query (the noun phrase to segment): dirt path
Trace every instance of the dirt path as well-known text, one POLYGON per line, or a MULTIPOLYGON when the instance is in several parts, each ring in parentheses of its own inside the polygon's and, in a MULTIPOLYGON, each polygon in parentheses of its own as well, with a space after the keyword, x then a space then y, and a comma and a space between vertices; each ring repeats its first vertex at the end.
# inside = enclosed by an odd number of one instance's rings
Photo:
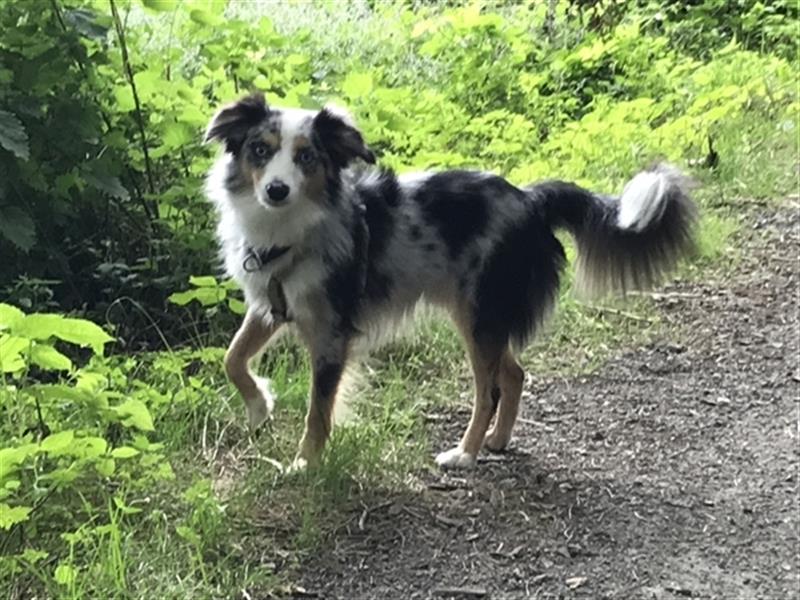
MULTIPOLYGON (((750 232, 742 237, 745 259, 734 269, 702 284, 672 285, 658 304, 668 325, 659 343, 622 353, 594 375, 578 379, 545 379, 530 375, 512 450, 504 455, 484 457, 474 473, 460 477, 433 473, 423 476, 424 488, 404 497, 374 496, 367 512, 355 511, 349 525, 303 568, 305 588, 322 598, 500 598, 575 597, 598 598, 800 598, 799 409, 800 385, 798 299, 800 238, 797 206, 789 210, 748 218, 750 232)), ((448 442, 459 434, 468 415, 449 415, 435 439, 448 442)))

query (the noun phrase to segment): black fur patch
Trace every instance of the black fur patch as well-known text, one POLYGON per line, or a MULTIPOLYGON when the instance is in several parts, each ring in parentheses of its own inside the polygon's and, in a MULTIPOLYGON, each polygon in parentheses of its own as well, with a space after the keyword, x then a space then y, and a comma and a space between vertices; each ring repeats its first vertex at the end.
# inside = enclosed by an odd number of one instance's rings
POLYGON ((313 379, 316 392, 319 397, 326 399, 332 399, 336 392, 343 370, 343 364, 336 362, 319 361, 314 367, 313 379))
POLYGON ((448 248, 451 258, 455 260, 469 243, 483 232, 488 220, 489 201, 501 194, 506 194, 515 189, 501 178, 482 173, 467 171, 450 171, 433 175, 421 184, 413 199, 419 203, 426 221, 435 226, 448 248))
POLYGON ((368 269, 367 279, 365 289, 365 294, 367 298, 373 301, 379 301, 388 299, 391 293, 394 282, 391 277, 381 271, 371 264, 368 269))
POLYGON ((367 272, 367 255, 368 235, 365 219, 358 213, 351 224, 354 248, 352 256, 343 262, 331 265, 331 272, 325 283, 326 294, 337 317, 336 327, 343 334, 348 335, 355 332, 355 321, 360 310, 363 292, 365 288, 367 272))
POLYGON ((266 119, 269 113, 263 94, 257 93, 243 98, 237 102, 220 110, 210 124, 205 135, 205 141, 220 140, 224 142, 227 151, 236 154, 240 151, 249 129, 266 119))
POLYGON ((361 158, 371 164, 375 164, 375 155, 365 144, 362 134, 354 127, 337 115, 327 109, 322 109, 314 118, 312 128, 316 141, 325 151, 338 168, 345 168, 356 158, 361 158))
POLYGON ((365 217, 369 235, 368 255, 371 263, 381 259, 394 232, 396 221, 396 213, 395 209, 399 202, 400 192, 396 177, 392 171, 380 171, 377 180, 360 182, 356 187, 361 202, 365 209, 365 217))
POLYGON ((394 234, 397 222, 396 209, 401 200, 400 188, 394 173, 389 170, 379 172, 378 178, 359 183, 356 187, 360 200, 365 210, 365 219, 369 237, 367 256, 368 260, 365 291, 368 297, 373 300, 380 300, 388 298, 393 283, 390 277, 380 271, 378 264, 385 254, 389 242, 394 234))
POLYGON ((521 348, 533 334, 546 315, 548 307, 553 304, 558 290, 560 273, 565 263, 564 250, 538 212, 532 209, 526 219, 503 232, 490 254, 478 278, 474 324, 474 334, 478 342, 502 347, 509 342, 521 348))

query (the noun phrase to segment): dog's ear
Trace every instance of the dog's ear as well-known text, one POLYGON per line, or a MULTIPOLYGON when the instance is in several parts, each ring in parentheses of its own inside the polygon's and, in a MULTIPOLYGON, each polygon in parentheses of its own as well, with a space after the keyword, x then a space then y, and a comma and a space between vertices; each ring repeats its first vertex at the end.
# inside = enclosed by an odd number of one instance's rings
POLYGON ((368 148, 361 133, 356 127, 352 117, 346 112, 339 108, 328 105, 321 110, 315 117, 313 123, 313 130, 317 138, 337 167, 343 168, 348 166, 355 158, 360 158, 373 165, 376 161, 374 153, 368 148))
POLYGON ((254 93, 224 107, 216 113, 209 124, 204 137, 204 144, 216 140, 224 142, 227 152, 238 153, 247 135, 249 129, 267 117, 269 111, 262 93, 254 93))

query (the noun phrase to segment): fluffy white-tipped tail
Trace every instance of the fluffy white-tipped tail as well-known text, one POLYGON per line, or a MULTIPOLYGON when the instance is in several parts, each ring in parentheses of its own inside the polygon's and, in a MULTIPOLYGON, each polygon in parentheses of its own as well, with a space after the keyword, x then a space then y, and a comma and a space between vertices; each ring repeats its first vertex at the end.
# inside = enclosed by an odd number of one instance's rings
POLYGON ((674 266, 679 258, 689 252, 693 245, 693 228, 696 218, 696 208, 689 196, 689 181, 676 167, 662 164, 635 175, 626 185, 619 199, 601 196, 565 182, 549 182, 527 188, 528 193, 544 207, 547 218, 553 225, 566 227, 576 239, 578 250, 576 288, 586 295, 600 295, 610 292, 623 292, 628 289, 647 287, 655 283, 674 266))
POLYGON ((683 175, 674 167, 667 165, 659 165, 655 170, 640 172, 626 184, 621 195, 617 219, 617 226, 622 229, 640 232, 663 215, 669 191, 676 187, 681 188, 684 179, 683 175))

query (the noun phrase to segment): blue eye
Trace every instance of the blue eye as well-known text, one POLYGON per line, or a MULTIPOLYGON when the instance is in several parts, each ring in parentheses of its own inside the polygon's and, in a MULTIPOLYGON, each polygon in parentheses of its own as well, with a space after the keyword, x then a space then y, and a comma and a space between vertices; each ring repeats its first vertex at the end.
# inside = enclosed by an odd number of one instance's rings
POLYGON ((299 150, 296 157, 298 162, 302 164, 310 164, 314 159, 314 155, 312 151, 308 148, 304 148, 299 150))
POLYGON ((254 142, 251 146, 251 150, 256 157, 262 158, 266 157, 269 153, 269 148, 267 144, 263 142, 254 142))

